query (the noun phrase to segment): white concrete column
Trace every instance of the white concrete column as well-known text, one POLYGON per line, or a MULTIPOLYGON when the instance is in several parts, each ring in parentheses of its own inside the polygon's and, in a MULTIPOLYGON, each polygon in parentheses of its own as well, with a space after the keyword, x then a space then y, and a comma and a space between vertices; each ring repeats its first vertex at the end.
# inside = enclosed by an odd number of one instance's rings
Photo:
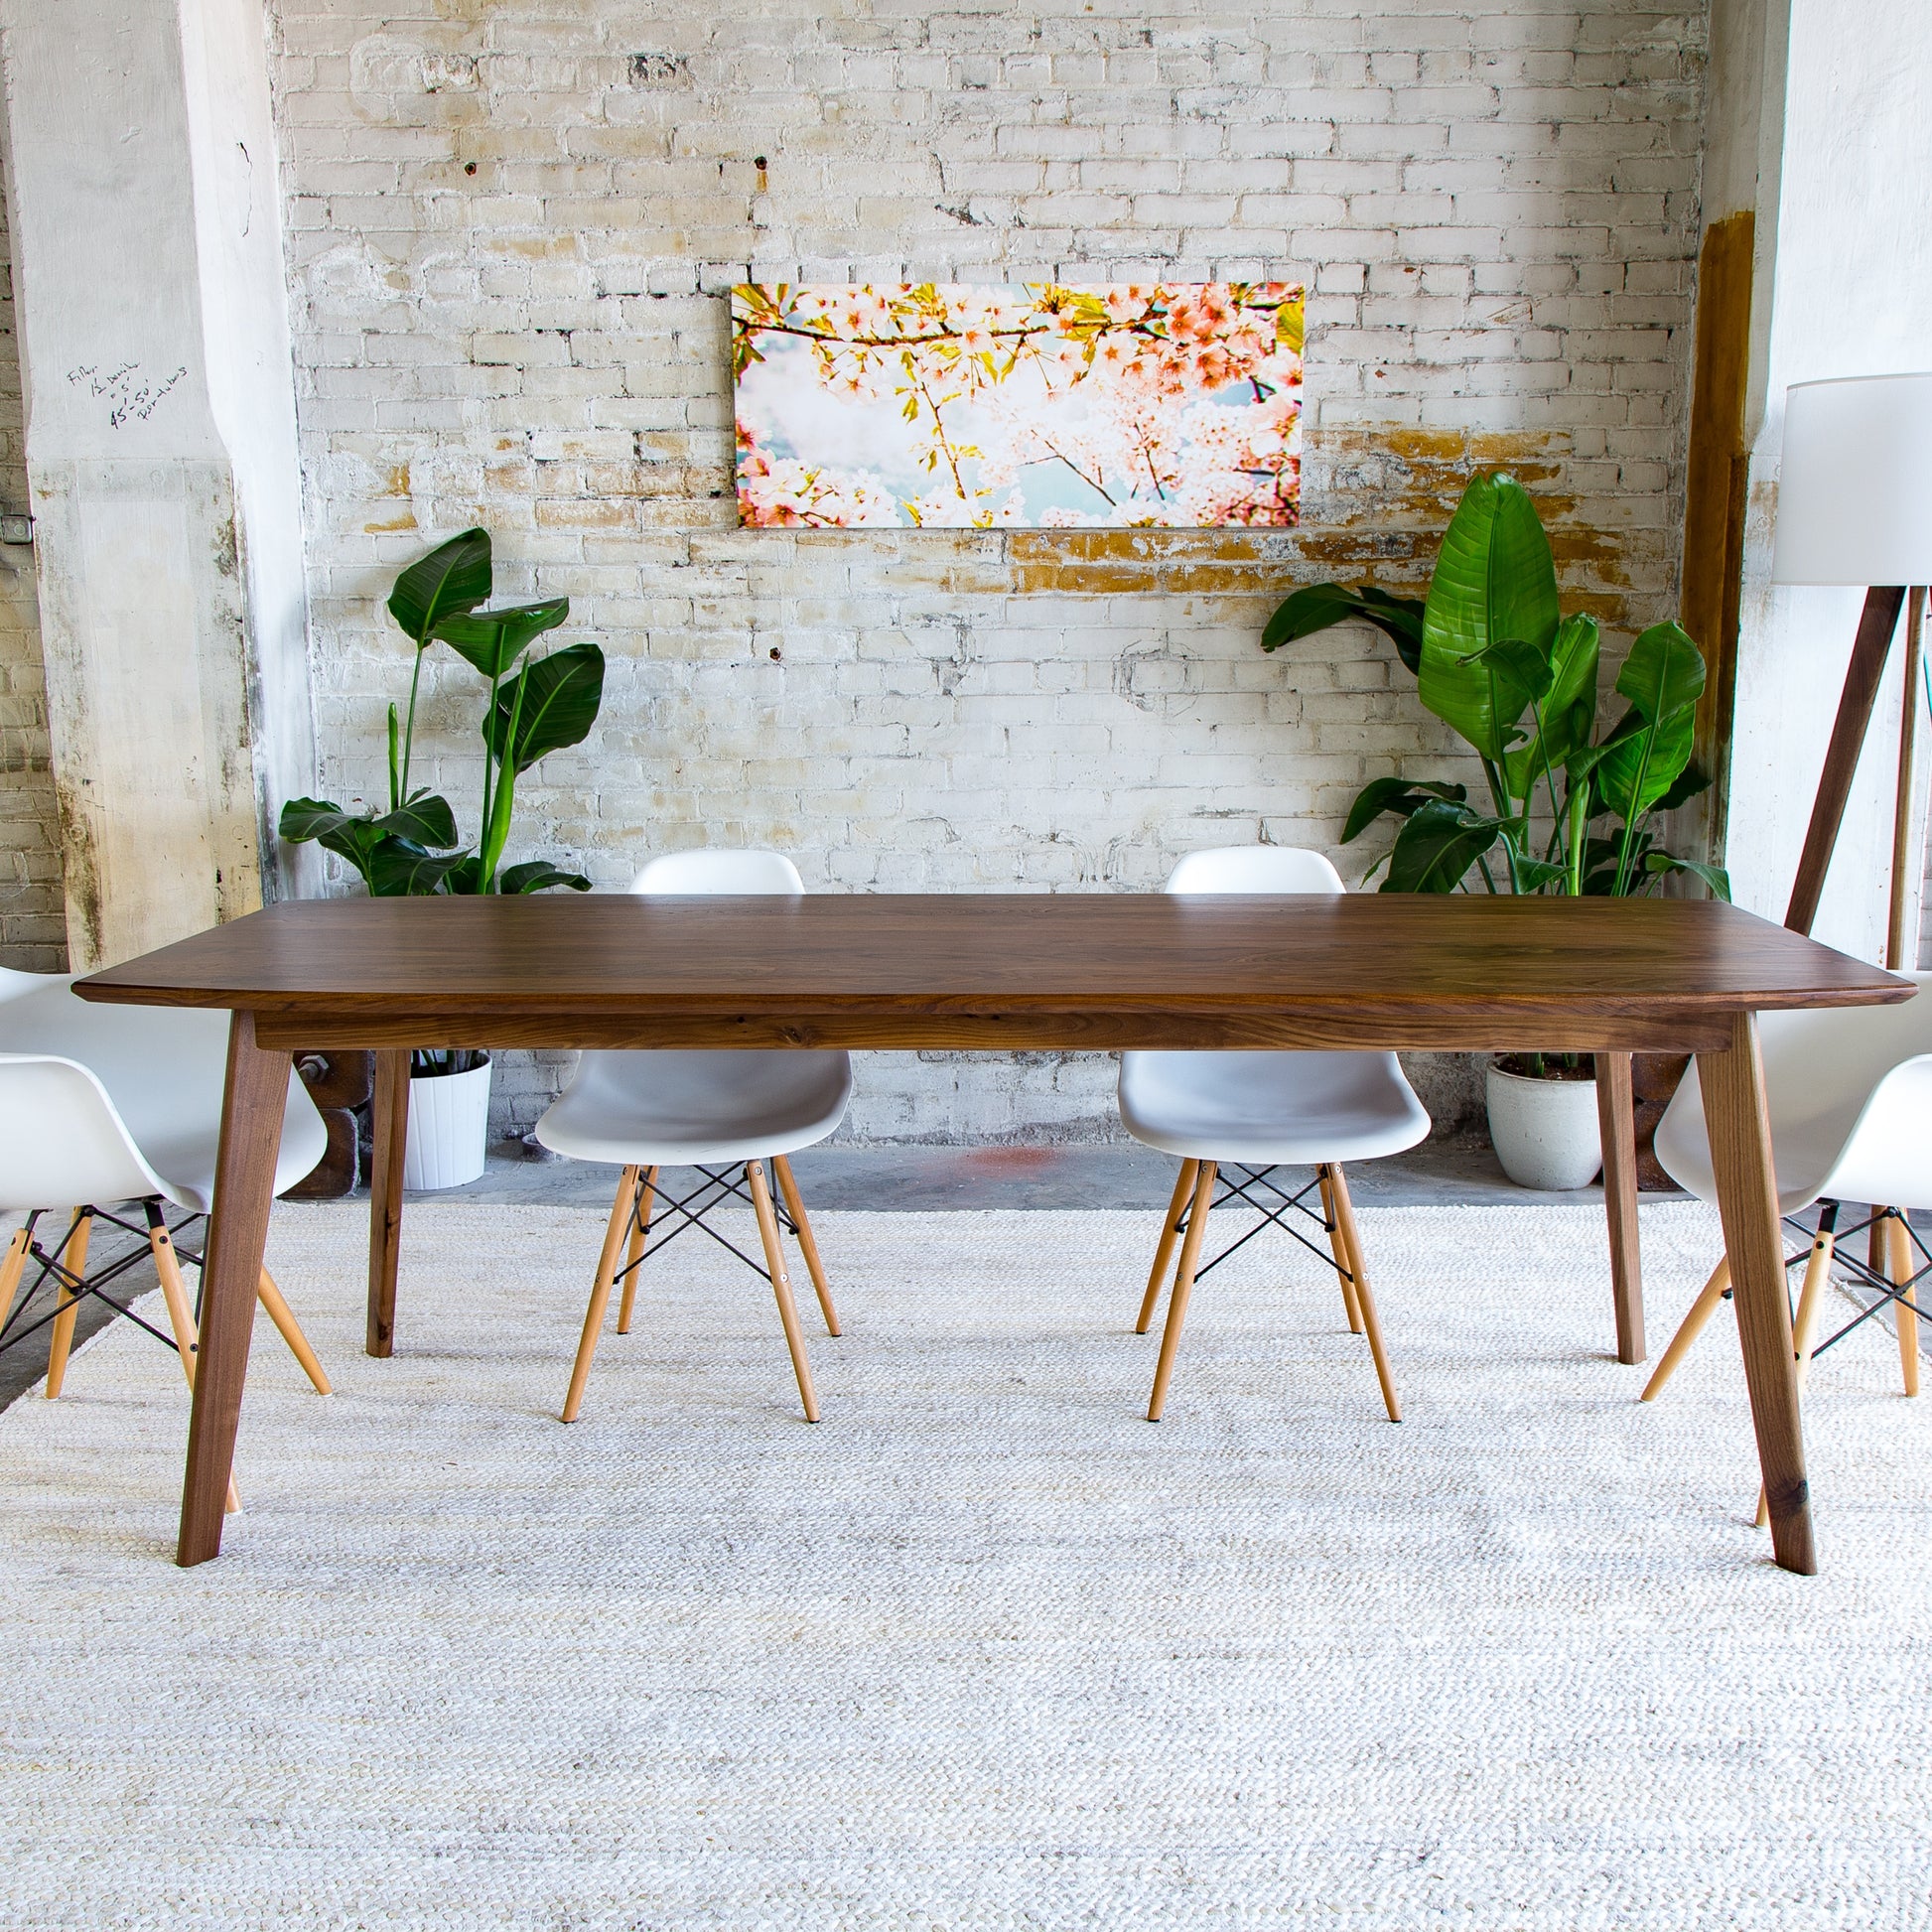
POLYGON ((16 285, 53 759, 63 820, 70 957, 75 968, 123 958, 252 907, 280 888, 269 826, 283 796, 308 786, 313 768, 293 388, 263 25, 259 0, 0 0, 16 285))
MULTIPOLYGON (((1789 0, 1789 37, 1784 59, 1775 227, 1759 212, 1759 248, 1773 250, 1767 300, 1759 316, 1762 410, 1753 420, 1726 858, 1739 902, 1780 919, 1789 895, 1863 600, 1861 590, 1774 587, 1770 581, 1786 387, 1805 380, 1932 369, 1932 239, 1923 214, 1932 202, 1932 137, 1924 0, 1789 0)), ((1815 928, 1819 938, 1875 961, 1884 944, 1902 649, 1895 643, 1890 675, 1879 697, 1815 928)))

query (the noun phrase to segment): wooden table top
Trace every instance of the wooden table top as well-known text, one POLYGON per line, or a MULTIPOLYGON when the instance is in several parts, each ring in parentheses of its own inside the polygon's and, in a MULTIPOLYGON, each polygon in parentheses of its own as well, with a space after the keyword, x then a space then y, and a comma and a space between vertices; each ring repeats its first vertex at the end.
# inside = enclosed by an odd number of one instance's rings
POLYGON ((1321 1045, 1697 1049, 1722 1047, 1737 1011, 1903 1001, 1910 983, 1719 901, 1391 895, 1262 897, 1138 894, 665 897, 617 895, 350 899, 284 902, 80 981, 75 991, 90 1001, 252 1010, 262 1045, 713 1045, 1017 1047, 1321 1045))

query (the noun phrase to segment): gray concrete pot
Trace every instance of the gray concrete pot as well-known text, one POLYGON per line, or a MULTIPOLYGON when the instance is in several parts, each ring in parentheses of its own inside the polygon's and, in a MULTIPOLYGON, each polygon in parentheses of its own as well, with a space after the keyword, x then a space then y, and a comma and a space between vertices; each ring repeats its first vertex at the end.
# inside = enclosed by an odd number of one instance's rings
POLYGON ((1546 1191, 1567 1191, 1587 1185, 1601 1170, 1601 1154, 1595 1081, 1538 1079, 1510 1073, 1491 1062, 1486 1072, 1486 1104, 1491 1140, 1506 1174, 1521 1186, 1546 1191))

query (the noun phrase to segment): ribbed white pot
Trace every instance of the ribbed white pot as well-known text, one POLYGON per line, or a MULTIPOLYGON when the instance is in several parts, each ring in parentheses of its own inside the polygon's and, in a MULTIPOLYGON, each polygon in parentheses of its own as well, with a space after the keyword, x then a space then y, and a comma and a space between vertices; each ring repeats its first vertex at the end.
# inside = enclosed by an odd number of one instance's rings
POLYGON ((1602 1164, 1595 1081, 1541 1080, 1510 1073, 1491 1062, 1486 1079, 1487 1114, 1492 1142, 1505 1173, 1521 1186, 1546 1191, 1563 1191, 1583 1187, 1596 1176, 1602 1164))
POLYGON ((403 1178, 407 1189, 430 1190, 453 1187, 479 1178, 484 1172, 487 1122, 492 1066, 487 1059, 482 1065, 462 1073, 411 1077, 403 1178))

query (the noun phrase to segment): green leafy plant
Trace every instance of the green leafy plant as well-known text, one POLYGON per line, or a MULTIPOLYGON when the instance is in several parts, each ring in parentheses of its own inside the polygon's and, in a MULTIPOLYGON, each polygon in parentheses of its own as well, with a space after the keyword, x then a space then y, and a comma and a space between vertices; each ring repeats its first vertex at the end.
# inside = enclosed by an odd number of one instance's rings
MULTIPOLYGON (((525 656, 533 641, 569 617, 567 598, 487 611, 492 582, 490 538, 475 527, 442 544, 400 573, 387 601, 388 612, 415 647, 407 709, 388 708, 388 809, 351 812, 328 800, 293 798, 282 809, 278 830, 289 843, 315 842, 345 860, 374 896, 520 895, 557 887, 590 891, 589 878, 537 860, 504 867, 517 778, 550 752, 578 744, 588 736, 600 710, 605 663, 597 644, 577 642, 538 656, 525 656), (464 847, 450 802, 425 787, 411 788, 413 746, 424 658, 437 641, 450 647, 488 682, 481 729, 485 757, 478 843, 464 847)), ((418 1072, 462 1071, 482 1057, 471 1053, 417 1054, 418 1072)))
POLYGON ((1696 705, 1707 675, 1699 647, 1674 621, 1653 625, 1636 639, 1612 686, 1626 708, 1600 740, 1596 735, 1600 638, 1594 618, 1561 613, 1551 548, 1532 499, 1515 480, 1498 472, 1469 483, 1445 535, 1425 601, 1325 582, 1297 592, 1274 613, 1261 642, 1270 651, 1350 619, 1365 619, 1390 636, 1426 707, 1452 727, 1477 756, 1488 795, 1486 805, 1472 802, 1463 784, 1386 776, 1371 780, 1354 798, 1342 834, 1347 844, 1386 814, 1402 820, 1386 864, 1383 892, 1449 892, 1485 888, 1491 892, 1632 895, 1653 891, 1669 874, 1693 875, 1718 897, 1730 897, 1724 870, 1670 854, 1657 843, 1654 817, 1694 796, 1709 783, 1691 764, 1696 705))

